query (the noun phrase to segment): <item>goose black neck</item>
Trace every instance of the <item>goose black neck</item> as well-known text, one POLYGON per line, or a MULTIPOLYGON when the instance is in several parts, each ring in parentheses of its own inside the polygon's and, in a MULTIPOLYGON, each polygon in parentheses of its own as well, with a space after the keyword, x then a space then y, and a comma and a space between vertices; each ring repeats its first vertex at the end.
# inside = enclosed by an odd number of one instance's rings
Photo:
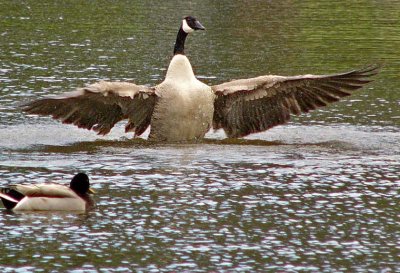
POLYGON ((181 27, 178 32, 176 41, 174 49, 174 55, 180 54, 184 55, 184 48, 185 40, 188 34, 181 28, 183 27, 181 27))

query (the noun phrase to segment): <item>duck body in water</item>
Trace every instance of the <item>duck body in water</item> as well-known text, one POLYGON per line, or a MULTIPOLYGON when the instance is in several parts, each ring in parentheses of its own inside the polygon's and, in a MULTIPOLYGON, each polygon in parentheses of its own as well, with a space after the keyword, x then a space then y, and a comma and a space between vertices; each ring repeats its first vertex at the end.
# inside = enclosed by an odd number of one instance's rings
POLYGON ((254 78, 236 80, 212 86, 204 84, 195 77, 192 67, 184 52, 185 40, 189 33, 205 29, 196 18, 189 16, 183 19, 179 29, 174 49, 174 55, 169 65, 164 82, 152 87, 126 82, 111 82, 101 81, 76 90, 56 96, 43 98, 29 103, 24 106, 25 111, 32 114, 49 115, 66 123, 93 130, 100 134, 107 134, 118 121, 129 119, 124 131, 133 132, 138 137, 151 125, 149 140, 175 142, 202 139, 210 128, 223 129, 228 137, 241 137, 254 133, 263 131, 280 124, 286 123, 292 114, 299 115, 340 100, 371 81, 370 77, 378 73, 378 66, 372 66, 343 73, 328 75, 311 75, 285 76, 267 75, 254 78))
POLYGON ((79 173, 72 178, 69 186, 52 183, 30 184, 18 184, 7 187, 0 190, 0 198, 7 209, 15 211, 85 211, 94 207, 94 202, 88 193, 95 193, 90 187, 88 175, 83 173, 79 173))

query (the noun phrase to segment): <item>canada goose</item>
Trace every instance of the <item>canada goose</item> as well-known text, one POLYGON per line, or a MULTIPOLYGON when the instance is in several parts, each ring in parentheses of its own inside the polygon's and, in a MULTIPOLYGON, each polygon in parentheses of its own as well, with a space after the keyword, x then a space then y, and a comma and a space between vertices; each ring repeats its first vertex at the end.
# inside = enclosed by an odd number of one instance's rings
POLYGON ((87 175, 83 173, 79 173, 72 178, 69 186, 57 184, 24 184, 12 185, 7 188, 1 188, 0 197, 5 207, 8 209, 16 211, 83 211, 93 207, 94 204, 88 193, 94 193, 89 184, 89 179, 87 175))
POLYGON ((184 46, 187 35, 196 30, 205 30, 200 22, 193 17, 189 16, 184 18, 179 29, 174 49, 174 55, 167 70, 165 80, 157 86, 152 87, 126 82, 113 82, 101 81, 76 90, 56 96, 43 98, 26 104, 24 110, 30 114, 49 115, 65 123, 74 124, 81 128, 91 129, 102 135, 106 135, 119 120, 128 119, 125 132, 133 131, 136 136, 140 135, 151 125, 149 139, 157 141, 181 141, 201 139, 211 127, 224 130, 229 138, 242 137, 252 133, 260 132, 288 121, 291 114, 298 115, 339 100, 371 81, 370 77, 378 73, 378 66, 371 66, 361 69, 333 75, 312 75, 284 76, 268 75, 252 78, 235 80, 210 87, 196 79, 189 61, 184 52, 184 46))

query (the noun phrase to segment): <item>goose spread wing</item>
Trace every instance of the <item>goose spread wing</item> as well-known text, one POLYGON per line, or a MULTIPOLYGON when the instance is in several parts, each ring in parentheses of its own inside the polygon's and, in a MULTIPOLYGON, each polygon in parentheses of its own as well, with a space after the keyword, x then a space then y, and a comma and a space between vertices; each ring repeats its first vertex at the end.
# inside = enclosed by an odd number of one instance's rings
POLYGON ((363 69, 350 71, 345 73, 329 75, 304 75, 287 77, 281 76, 270 75, 247 79, 242 79, 211 86, 217 96, 214 105, 214 112, 213 125, 214 129, 223 128, 229 137, 242 137, 252 133, 260 132, 268 129, 274 126, 287 122, 290 118, 290 114, 298 115, 339 100, 343 97, 348 96, 355 90, 360 88, 365 84, 371 81, 370 77, 378 73, 379 66, 370 66, 363 69))
POLYGON ((23 106, 23 110, 31 114, 44 115, 50 115, 55 119, 59 119, 64 123, 73 124, 81 128, 91 129, 102 135, 107 134, 116 123, 124 119, 130 119, 125 128, 126 132, 130 131, 134 131, 136 135, 141 135, 150 124, 151 117, 157 97, 154 88, 148 87, 127 82, 111 82, 101 81, 73 91, 52 97, 47 97, 29 103, 23 106))

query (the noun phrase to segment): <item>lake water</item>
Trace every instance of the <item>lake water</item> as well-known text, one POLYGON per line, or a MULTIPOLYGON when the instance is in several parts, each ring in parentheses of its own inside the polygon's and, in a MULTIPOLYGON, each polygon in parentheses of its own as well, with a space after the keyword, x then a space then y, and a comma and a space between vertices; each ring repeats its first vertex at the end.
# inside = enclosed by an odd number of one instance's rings
POLYGON ((96 191, 97 208, 87 213, 11 213, 4 210, 0 211, 0 272, 336 272, 400 272, 400 177, 400 1, 224 1, 67 1, 0 1, 0 187, 13 183, 68 182, 77 171, 87 172, 96 191), (170 58, 181 18, 189 14, 195 15, 208 30, 187 37, 186 51, 199 78, 209 84, 267 74, 293 75, 335 73, 378 62, 384 65, 374 82, 341 102, 294 119, 288 124, 238 140, 226 140, 223 131, 210 132, 204 142, 192 144, 151 144, 123 133, 124 123, 119 123, 106 137, 43 117, 28 116, 20 111, 19 105, 48 94, 58 94, 97 80, 131 80, 141 84, 156 84, 162 81, 170 58))

